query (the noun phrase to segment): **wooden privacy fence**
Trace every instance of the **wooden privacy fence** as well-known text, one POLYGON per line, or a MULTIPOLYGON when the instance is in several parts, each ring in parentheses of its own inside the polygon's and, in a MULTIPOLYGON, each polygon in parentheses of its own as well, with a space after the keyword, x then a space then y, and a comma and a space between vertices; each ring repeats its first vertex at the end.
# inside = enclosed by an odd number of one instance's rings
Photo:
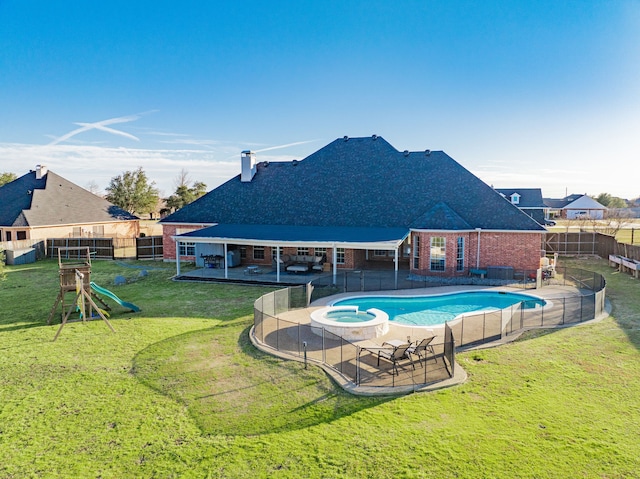
POLYGON ((557 253, 561 255, 597 255, 603 258, 607 258, 611 255, 618 255, 637 260, 640 260, 640 246, 619 242, 612 236, 597 232, 583 232, 553 232, 547 233, 545 241, 545 247, 547 254, 552 253, 557 253))
POLYGON ((136 259, 140 260, 151 259, 153 260, 158 259, 163 259, 163 236, 146 236, 144 237, 136 238, 136 259))
POLYGON ((61 259, 73 259, 77 255, 80 260, 82 253, 87 247, 91 253, 91 257, 95 259, 114 259, 114 249, 113 238, 56 238, 47 240, 47 254, 49 258, 58 258, 58 250, 61 249, 61 259))
POLYGON ((62 254, 64 259, 73 259, 68 256, 78 254, 76 250, 68 250, 68 248, 89 248, 92 258, 112 260, 117 259, 162 259, 163 252, 162 241, 162 236, 149 236, 151 237, 133 238, 60 238, 47 240, 47 256, 51 258, 58 258, 58 249, 62 248, 62 254))
POLYGON ((600 234, 595 232, 582 232, 550 232, 546 234, 545 243, 545 248, 547 253, 557 253, 561 255, 594 255, 598 254, 598 243, 597 239, 600 234))

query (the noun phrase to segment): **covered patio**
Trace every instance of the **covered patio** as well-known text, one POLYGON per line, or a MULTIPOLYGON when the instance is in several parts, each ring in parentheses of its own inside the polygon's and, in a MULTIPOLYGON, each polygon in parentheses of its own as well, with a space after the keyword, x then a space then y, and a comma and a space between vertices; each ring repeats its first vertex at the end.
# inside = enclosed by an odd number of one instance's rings
MULTIPOLYGON (((392 258, 391 264, 397 275, 403 250, 409 248, 407 241, 409 230, 404 228, 323 227, 279 225, 216 225, 210 227, 171 237, 176 243, 176 277, 200 278, 204 280, 220 280, 263 283, 286 284, 302 284, 323 276, 332 275, 335 283, 339 270, 352 269, 345 261, 346 251, 363 251, 368 261, 368 251, 387 252, 392 258), (286 270, 283 266, 284 248, 305 248, 322 249, 331 268, 329 271, 308 271, 296 273, 286 270), (199 257, 212 256, 223 259, 201 269, 183 274, 181 270, 181 263, 186 256, 187 246, 192 248, 190 257, 199 257), (271 248, 272 256, 256 264, 236 253, 242 246, 263 247, 271 248)), ((377 268, 380 262, 374 260, 377 268)))

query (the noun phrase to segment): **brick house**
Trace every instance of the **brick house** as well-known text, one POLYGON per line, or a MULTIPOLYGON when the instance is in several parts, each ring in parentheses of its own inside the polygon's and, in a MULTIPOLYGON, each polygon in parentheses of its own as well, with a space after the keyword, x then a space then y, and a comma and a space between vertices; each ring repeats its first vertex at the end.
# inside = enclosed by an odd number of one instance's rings
POLYGON ((140 229, 138 218, 104 199, 74 184, 53 172, 48 170, 44 165, 38 165, 36 169, 0 187, 0 242, 69 237, 138 237, 140 229))
POLYGON ((337 139, 304 159, 290 162, 257 162, 254 152, 244 151, 241 158, 241 173, 194 202, 162 220, 165 261, 188 260, 200 262, 202 257, 213 255, 228 259, 223 266, 246 265, 273 265, 275 259, 288 255, 323 255, 330 269, 376 268, 387 264, 389 268, 407 269, 419 275, 468 275, 470 270, 492 266, 507 266, 519 270, 535 270, 539 268, 545 228, 463 167, 442 151, 398 151, 380 136, 337 139), (238 259, 229 258, 229 251, 238 259))

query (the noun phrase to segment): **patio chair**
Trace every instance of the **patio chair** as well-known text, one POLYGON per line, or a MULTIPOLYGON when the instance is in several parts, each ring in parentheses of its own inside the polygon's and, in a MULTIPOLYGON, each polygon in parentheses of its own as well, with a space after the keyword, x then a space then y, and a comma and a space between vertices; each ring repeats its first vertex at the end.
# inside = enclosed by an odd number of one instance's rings
POLYGON ((412 358, 407 351, 412 344, 408 343, 397 346, 394 346, 392 350, 386 350, 382 349, 378 350, 378 358, 377 365, 380 366, 380 358, 386 359, 392 363, 392 375, 399 374, 397 363, 403 359, 407 359, 411 361, 412 366, 415 370, 415 366, 412 358))
POLYGON ((419 359, 419 364, 423 367, 422 362, 424 359, 425 365, 428 358, 428 353, 432 354, 434 360, 437 362, 437 358, 433 347, 431 343, 435 338, 437 336, 430 336, 432 337, 425 338, 421 340, 414 345, 409 347, 407 350, 407 354, 413 354, 417 355, 419 359))

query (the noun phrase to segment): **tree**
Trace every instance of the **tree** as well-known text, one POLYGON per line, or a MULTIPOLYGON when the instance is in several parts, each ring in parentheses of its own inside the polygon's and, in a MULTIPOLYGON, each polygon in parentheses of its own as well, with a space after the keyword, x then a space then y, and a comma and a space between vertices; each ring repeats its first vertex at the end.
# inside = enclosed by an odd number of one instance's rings
POLYGON ((601 193, 594 199, 604 206, 608 208, 627 208, 627 202, 623 199, 618 197, 614 197, 608 193, 601 193))
POLYGON ((17 179, 17 175, 13 173, 9 172, 4 172, 0 174, 0 186, 2 186, 17 179))
POLYGON ((188 187, 191 182, 188 176, 188 172, 183 169, 175 180, 176 188, 174 194, 164 200, 166 207, 162 212, 173 212, 183 207, 201 197, 206 193, 206 184, 202 182, 194 182, 192 186, 188 187))
POLYGON ((136 213, 141 214, 155 211, 159 196, 154 182, 149 183, 146 175, 141 166, 136 171, 126 171, 121 175, 112 178, 109 185, 106 189, 108 193, 106 199, 115 205, 120 207, 131 213, 136 213))

